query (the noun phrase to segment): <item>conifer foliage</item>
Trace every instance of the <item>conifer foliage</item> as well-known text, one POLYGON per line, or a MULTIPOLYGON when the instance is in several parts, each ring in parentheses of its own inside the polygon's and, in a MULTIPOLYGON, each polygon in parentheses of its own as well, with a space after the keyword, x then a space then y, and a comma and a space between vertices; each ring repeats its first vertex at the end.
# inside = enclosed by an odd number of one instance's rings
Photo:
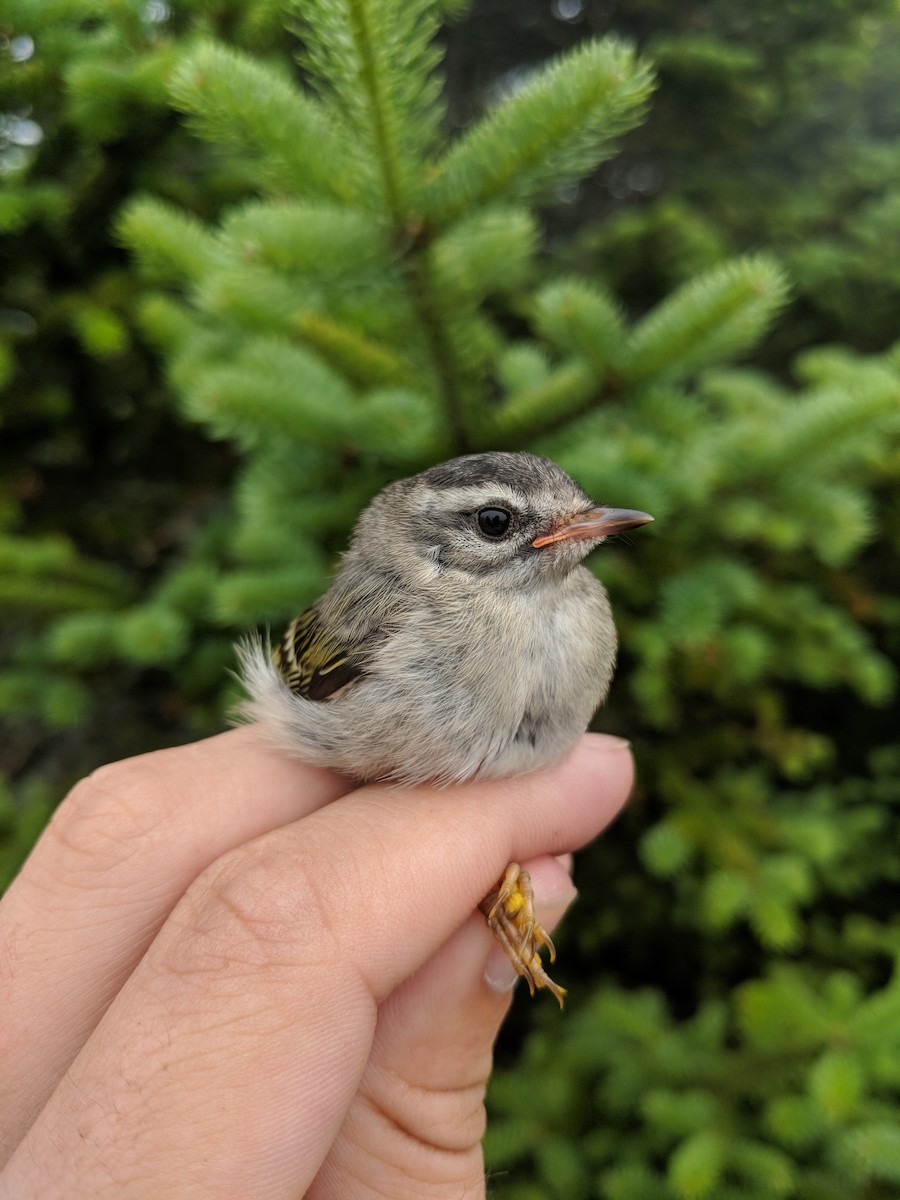
MULTIPOLYGON (((20 2, 12 38, 33 35, 39 52, 3 95, 7 107, 29 95, 40 117, 49 75, 65 103, 45 115, 47 140, 83 139, 67 176, 40 153, 17 163, 0 216, 7 237, 77 233, 93 178, 106 183, 109 264, 67 260, 71 291, 55 307, 22 266, 14 302, 75 342, 91 372, 55 377, 16 331, 4 331, 2 412, 31 447, 85 446, 124 418, 114 404, 84 408, 84 377, 127 357, 136 407, 125 411, 140 447, 163 442, 184 478, 163 549, 144 561, 121 547, 163 543, 146 497, 105 542, 75 514, 41 512, 40 530, 26 531, 28 481, 14 472, 0 482, 0 602, 10 617, 1 639, 0 708, 28 732, 88 728, 96 680, 167 690, 186 737, 228 707, 230 642, 250 625, 283 623, 317 595, 358 511, 385 482, 466 450, 523 447, 555 457, 599 501, 648 510, 657 519, 639 543, 607 546, 591 561, 612 593, 623 642, 621 675, 599 724, 635 740, 642 782, 626 820, 580 861, 582 900, 565 937, 561 973, 573 996, 564 1016, 537 1008, 521 1049, 493 1084, 488 1151, 496 1197, 625 1200, 887 1200, 900 1184, 900 980, 889 971, 900 950, 883 898, 899 878, 895 856, 900 767, 887 706, 895 690, 900 608, 891 593, 900 534, 891 488, 900 472, 900 353, 888 342, 866 357, 835 345, 808 347, 775 376, 752 365, 751 354, 790 300, 782 267, 764 252, 719 259, 652 304, 625 306, 595 270, 561 269, 544 245, 544 206, 615 153, 617 141, 645 118, 654 80, 648 60, 616 38, 585 39, 563 54, 510 76, 486 112, 458 134, 448 133, 438 36, 451 5, 429 0, 306 0, 282 11, 270 3, 187 7, 187 13, 20 2), (17 410, 12 388, 37 381, 31 427, 17 410), (141 169, 113 182, 102 173, 118 152, 141 169), (159 381, 145 342, 165 367, 159 381)), ((23 782, 15 795, 0 790, 1 869, 9 872, 47 809, 52 788, 23 756, 13 761, 23 782)))

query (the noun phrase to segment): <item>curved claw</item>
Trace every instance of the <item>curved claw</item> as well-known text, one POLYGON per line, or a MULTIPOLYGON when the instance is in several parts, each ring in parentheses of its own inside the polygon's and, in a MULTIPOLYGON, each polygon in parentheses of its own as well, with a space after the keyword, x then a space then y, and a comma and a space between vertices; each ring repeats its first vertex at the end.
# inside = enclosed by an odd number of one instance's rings
POLYGON ((556 960, 556 952, 552 940, 536 919, 533 906, 533 892, 528 874, 518 864, 510 863, 497 887, 478 906, 486 918, 489 926, 518 974, 525 979, 531 995, 538 989, 546 989, 552 993, 562 1008, 566 990, 555 983, 547 974, 540 956, 540 949, 547 947, 551 963, 556 960))

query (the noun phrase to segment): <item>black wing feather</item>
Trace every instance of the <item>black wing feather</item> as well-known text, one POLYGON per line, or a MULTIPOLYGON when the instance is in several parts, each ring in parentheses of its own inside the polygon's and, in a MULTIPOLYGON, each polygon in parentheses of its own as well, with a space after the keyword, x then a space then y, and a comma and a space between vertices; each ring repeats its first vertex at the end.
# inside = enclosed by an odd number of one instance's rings
POLYGON ((290 690, 305 698, 318 701, 327 700, 337 692, 365 674, 362 655, 354 652, 352 647, 336 645, 325 629, 315 605, 302 613, 291 622, 273 656, 276 665, 290 690))

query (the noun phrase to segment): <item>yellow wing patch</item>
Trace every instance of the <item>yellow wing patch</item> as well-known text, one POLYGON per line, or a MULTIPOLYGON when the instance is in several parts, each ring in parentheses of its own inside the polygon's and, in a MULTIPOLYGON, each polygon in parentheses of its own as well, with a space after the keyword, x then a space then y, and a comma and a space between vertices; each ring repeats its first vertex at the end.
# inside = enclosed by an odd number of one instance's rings
POLYGON ((314 607, 304 611, 290 623, 273 655, 273 660, 290 690, 308 699, 324 700, 361 675, 363 670, 359 657, 353 653, 353 647, 342 645, 329 635, 314 607))

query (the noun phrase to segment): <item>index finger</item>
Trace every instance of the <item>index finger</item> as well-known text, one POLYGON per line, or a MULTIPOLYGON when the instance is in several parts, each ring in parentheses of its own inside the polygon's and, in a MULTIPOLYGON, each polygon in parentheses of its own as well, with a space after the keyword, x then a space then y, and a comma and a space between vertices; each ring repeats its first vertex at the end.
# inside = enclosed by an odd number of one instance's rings
POLYGON ((230 731, 205 740, 104 766, 76 786, 63 802, 0 904, 0 1004, 5 1082, 0 1110, 0 1163, 41 1107, 185 890, 206 867, 228 850, 310 813, 353 787, 337 774, 298 762, 273 751, 259 726, 230 731))

